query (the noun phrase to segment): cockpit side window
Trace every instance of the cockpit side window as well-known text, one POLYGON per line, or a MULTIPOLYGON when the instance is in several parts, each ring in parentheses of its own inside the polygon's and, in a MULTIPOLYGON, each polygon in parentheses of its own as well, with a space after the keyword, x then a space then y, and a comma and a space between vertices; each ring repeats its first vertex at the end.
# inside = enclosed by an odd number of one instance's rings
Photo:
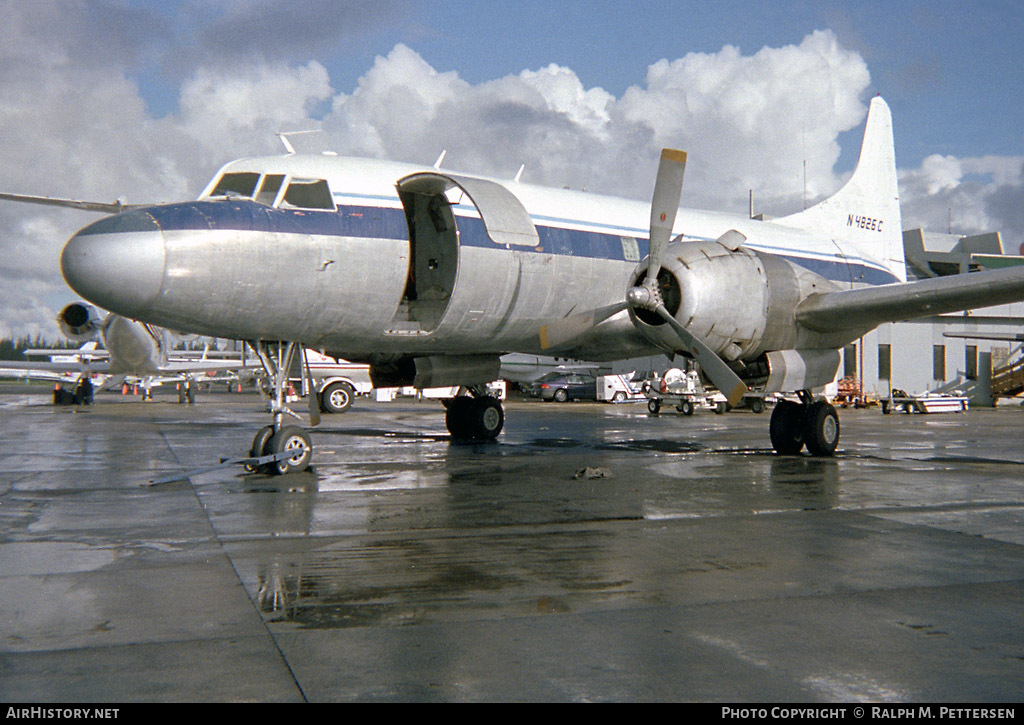
POLYGON ((226 173, 221 177, 213 191, 208 196, 213 197, 231 197, 238 196, 252 198, 258 181, 260 177, 259 173, 243 172, 237 173, 226 173))
POLYGON ((292 178, 289 183, 280 206, 284 208, 295 208, 325 210, 335 210, 334 201, 326 180, 320 179, 306 179, 292 178))
POLYGON ((259 191, 255 198, 256 201, 267 206, 272 206, 276 198, 285 176, 281 175, 270 174, 265 176, 259 191))

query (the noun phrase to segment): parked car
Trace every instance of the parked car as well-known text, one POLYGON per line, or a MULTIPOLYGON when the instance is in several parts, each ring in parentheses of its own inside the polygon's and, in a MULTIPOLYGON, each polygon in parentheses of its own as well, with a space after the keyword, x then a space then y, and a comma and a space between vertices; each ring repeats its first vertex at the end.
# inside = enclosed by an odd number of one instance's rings
POLYGON ((565 402, 569 400, 597 400, 597 381, 596 376, 586 373, 572 372, 555 372, 546 374, 528 385, 527 391, 531 396, 540 398, 544 400, 554 400, 558 402, 565 402))

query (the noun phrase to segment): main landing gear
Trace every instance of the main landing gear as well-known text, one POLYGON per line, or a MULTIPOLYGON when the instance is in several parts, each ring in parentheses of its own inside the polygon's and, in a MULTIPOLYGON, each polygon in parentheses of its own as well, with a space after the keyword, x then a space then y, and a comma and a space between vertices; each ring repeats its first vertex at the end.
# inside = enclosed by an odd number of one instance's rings
POLYGON ((800 403, 784 400, 776 404, 770 420, 770 436, 774 450, 781 455, 798 455, 805 445, 811 454, 817 456, 830 456, 835 453, 840 435, 840 425, 838 416, 834 407, 824 400, 814 400, 808 391, 800 391, 800 403))
MULTIPOLYGON (((308 383, 308 373, 303 348, 295 343, 268 343, 262 340, 251 344, 259 357, 270 382, 270 410, 274 420, 273 424, 261 428, 254 437, 250 450, 250 459, 243 465, 247 471, 274 474, 283 474, 304 471, 312 459, 312 444, 308 434, 301 426, 284 424, 285 414, 300 420, 302 419, 285 404, 285 392, 295 355, 299 353, 302 359, 304 373, 308 383)), ((310 394, 310 425, 317 425, 320 421, 316 394, 310 394)))
POLYGON ((472 388, 469 395, 459 396, 446 401, 446 426, 454 440, 481 441, 494 440, 501 432, 504 422, 503 406, 499 400, 480 388, 472 388))

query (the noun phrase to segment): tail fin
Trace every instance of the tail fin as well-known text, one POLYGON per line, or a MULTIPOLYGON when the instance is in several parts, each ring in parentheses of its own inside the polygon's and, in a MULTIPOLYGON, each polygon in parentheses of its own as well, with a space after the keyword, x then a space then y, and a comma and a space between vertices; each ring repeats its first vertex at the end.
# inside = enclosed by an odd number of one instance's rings
POLYGON ((800 213, 774 220, 778 223, 829 236, 842 248, 851 249, 881 264, 903 282, 906 278, 891 113, 883 99, 878 96, 871 100, 858 164, 849 181, 831 197, 800 213))

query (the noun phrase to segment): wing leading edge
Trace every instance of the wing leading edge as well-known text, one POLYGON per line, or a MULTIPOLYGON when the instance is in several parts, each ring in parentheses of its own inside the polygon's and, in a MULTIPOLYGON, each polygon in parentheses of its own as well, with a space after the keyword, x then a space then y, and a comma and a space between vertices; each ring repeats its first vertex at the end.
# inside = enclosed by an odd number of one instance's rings
POLYGON ((796 307, 796 320, 803 326, 820 332, 860 328, 871 329, 882 323, 1011 303, 1024 300, 1024 266, 875 287, 811 295, 796 307))

